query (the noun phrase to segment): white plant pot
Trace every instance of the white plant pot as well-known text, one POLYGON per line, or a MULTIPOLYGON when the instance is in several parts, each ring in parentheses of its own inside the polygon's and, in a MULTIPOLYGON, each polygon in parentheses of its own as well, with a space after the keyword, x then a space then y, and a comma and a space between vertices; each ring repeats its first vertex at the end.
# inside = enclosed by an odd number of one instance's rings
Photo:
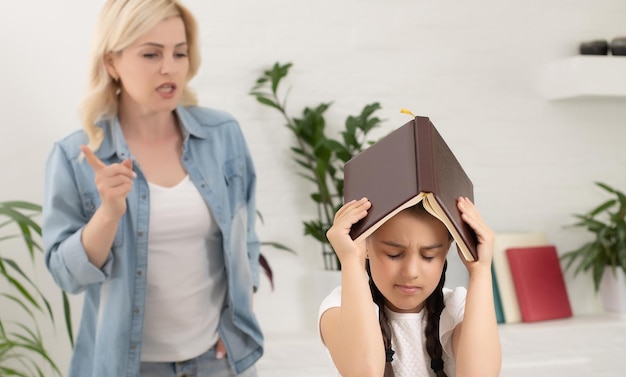
POLYGON ((624 272, 621 268, 617 268, 614 270, 610 267, 605 267, 600 286, 600 293, 605 311, 615 313, 626 314, 626 276, 624 272))

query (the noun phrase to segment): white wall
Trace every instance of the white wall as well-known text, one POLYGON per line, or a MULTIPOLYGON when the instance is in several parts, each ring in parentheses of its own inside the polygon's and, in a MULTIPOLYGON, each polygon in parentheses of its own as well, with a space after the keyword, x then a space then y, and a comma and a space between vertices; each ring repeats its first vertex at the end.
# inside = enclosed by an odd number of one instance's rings
MULTIPOLYGON (((333 128, 367 104, 378 100, 384 108, 378 115, 386 120, 382 134, 404 123, 408 118, 398 112, 402 106, 432 119, 451 146, 474 181, 476 201, 486 220, 497 231, 544 231, 562 253, 576 246, 586 237, 562 227, 572 221, 571 214, 589 209, 603 196, 591 183, 598 179, 625 190, 623 142, 626 138, 626 99, 590 99, 549 102, 540 97, 536 82, 545 63, 576 53, 579 41, 601 38, 608 39, 625 34, 626 2, 620 0, 462 1, 440 0, 253 0, 227 1, 185 0, 199 19, 204 64, 194 83, 203 105, 228 110, 240 120, 258 168, 258 203, 266 224, 258 229, 262 239, 285 243, 298 251, 298 255, 264 249, 275 271, 276 290, 271 292, 265 279, 254 306, 267 333, 313 332, 315 328, 316 305, 313 293, 313 272, 322 265, 317 243, 303 237, 300 218, 314 216, 314 209, 308 201, 308 186, 297 176, 288 151, 291 140, 281 118, 246 95, 261 71, 276 61, 292 63, 290 108, 296 113, 304 106, 334 100, 328 116, 333 128)), ((66 0, 61 2, 35 0, 3 2, 0 9, 0 74, 0 200, 23 199, 41 202, 44 161, 53 141, 79 126, 76 108, 85 87, 87 52, 94 21, 103 1, 66 0)), ((597 311, 597 300, 585 275, 575 279, 567 275, 567 285, 576 315, 597 311)), ((57 293, 44 269, 39 269, 39 279, 47 292, 57 293)), ((56 348, 63 367, 69 357, 62 338, 56 348)), ((77 296, 74 308, 77 323, 81 299, 77 296)))

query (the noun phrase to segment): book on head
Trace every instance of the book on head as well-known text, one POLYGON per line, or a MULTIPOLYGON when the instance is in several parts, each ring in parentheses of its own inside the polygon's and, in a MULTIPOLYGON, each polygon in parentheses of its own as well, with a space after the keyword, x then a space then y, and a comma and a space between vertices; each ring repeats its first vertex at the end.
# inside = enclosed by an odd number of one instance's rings
POLYGON ((426 210, 445 224, 453 237, 461 253, 467 261, 478 260, 476 235, 467 223, 463 221, 457 206, 457 199, 462 196, 473 200, 473 184, 443 138, 428 117, 418 116, 391 132, 351 159, 344 166, 344 202, 368 197, 372 205, 366 217, 352 226, 350 236, 358 242, 366 238, 394 215, 405 209, 415 205, 421 201, 426 210))

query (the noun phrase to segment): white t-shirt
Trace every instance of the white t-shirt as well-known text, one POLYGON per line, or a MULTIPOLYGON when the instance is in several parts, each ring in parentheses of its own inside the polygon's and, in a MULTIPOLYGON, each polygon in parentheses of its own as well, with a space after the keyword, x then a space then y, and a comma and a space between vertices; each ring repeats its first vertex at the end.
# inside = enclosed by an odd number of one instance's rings
MULTIPOLYGON (((392 335, 392 348, 395 352, 392 363, 395 377, 428 377, 435 376, 430 366, 430 360, 425 347, 424 329, 426 325, 425 309, 418 313, 397 313, 385 308, 390 324, 392 335)), ((465 287, 458 287, 453 290, 447 288, 443 289, 445 307, 441 314, 439 327, 440 339, 443 349, 444 370, 449 377, 453 377, 455 373, 455 362, 452 350, 452 333, 454 329, 463 319, 465 305, 466 291, 465 287)), ((324 299, 320 306, 318 318, 318 325, 323 313, 329 309, 341 306, 341 287, 337 287, 324 299)), ((374 309, 378 314, 378 306, 373 304, 374 309)), ((340 375, 335 368, 336 376, 340 375)))
POLYGON ((167 188, 150 183, 150 206, 147 279, 141 360, 152 362, 172 362, 190 359, 207 351, 218 339, 217 327, 226 292, 226 281, 223 255, 221 251, 221 234, 211 212, 191 180, 187 175, 181 182, 173 187, 167 188))

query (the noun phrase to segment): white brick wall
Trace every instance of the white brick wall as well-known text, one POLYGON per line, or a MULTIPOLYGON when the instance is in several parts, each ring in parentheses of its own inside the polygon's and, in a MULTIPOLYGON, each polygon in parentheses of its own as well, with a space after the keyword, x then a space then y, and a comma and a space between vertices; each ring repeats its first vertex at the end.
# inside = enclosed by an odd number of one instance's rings
MULTIPOLYGON (((204 67, 194 82, 203 104, 232 112, 240 121, 250 144, 259 174, 258 203, 267 223, 258 229, 262 239, 285 243, 298 251, 298 255, 264 249, 275 270, 276 289, 272 294, 265 280, 255 303, 262 326, 271 333, 315 332, 316 306, 312 299, 313 271, 321 265, 318 244, 303 237, 300 218, 314 216, 314 207, 307 201, 308 189, 289 159, 290 136, 281 118, 246 94, 261 71, 276 61, 292 61, 290 108, 294 113, 323 101, 335 101, 328 113, 331 129, 367 104, 378 100, 384 108, 378 115, 387 120, 380 134, 404 123, 408 118, 398 112, 402 106, 432 118, 475 182, 476 201, 488 223, 497 231, 544 231, 562 252, 584 241, 585 236, 562 228, 572 220, 571 213, 587 210, 602 198, 591 182, 600 180, 626 190, 624 143, 626 136, 626 98, 547 102, 538 95, 537 79, 544 63, 576 53, 579 41, 625 35, 626 2, 621 0, 463 1, 439 0, 333 0, 253 0, 227 1, 185 0, 200 20, 204 67)), ((53 1, 33 0, 5 4, 0 14, 0 37, 4 53, 0 63, 2 86, 0 102, 0 199, 24 199, 41 201, 43 162, 53 141, 79 126, 75 111, 85 85, 87 50, 93 23, 102 1, 66 0, 56 9, 53 1)), ((575 279, 566 277, 575 313, 597 312, 597 301, 585 276, 575 279)))

